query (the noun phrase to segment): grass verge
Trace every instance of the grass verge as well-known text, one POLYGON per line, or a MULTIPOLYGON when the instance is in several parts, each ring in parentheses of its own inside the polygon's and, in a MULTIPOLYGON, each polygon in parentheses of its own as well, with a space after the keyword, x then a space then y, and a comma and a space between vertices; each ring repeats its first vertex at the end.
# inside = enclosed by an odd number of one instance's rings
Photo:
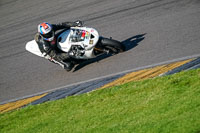
POLYGON ((151 133, 160 132, 177 132, 186 133, 193 132, 191 133, 200 132, 200 69, 197 69, 168 76, 128 83, 122 85, 95 91, 90 93, 77 96, 73 96, 63 99, 32 106, 30 106, 7 113, 0 114, 0 132, 2 133, 6 132, 21 133, 31 133, 40 132, 44 133, 69 132, 69 133, 76 132, 84 133, 85 132, 89 133, 100 132, 114 132, 112 133, 120 132, 124 133, 129 132, 153 132, 151 133))

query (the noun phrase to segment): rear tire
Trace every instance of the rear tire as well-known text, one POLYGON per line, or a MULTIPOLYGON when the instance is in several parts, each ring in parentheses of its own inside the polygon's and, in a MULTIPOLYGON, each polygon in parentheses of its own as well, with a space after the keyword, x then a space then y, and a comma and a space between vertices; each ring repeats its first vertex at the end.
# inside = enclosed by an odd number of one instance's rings
POLYGON ((105 50, 109 51, 109 53, 113 54, 117 54, 121 52, 125 51, 125 46, 120 42, 116 40, 105 38, 100 38, 100 42, 101 48, 102 46, 105 50))

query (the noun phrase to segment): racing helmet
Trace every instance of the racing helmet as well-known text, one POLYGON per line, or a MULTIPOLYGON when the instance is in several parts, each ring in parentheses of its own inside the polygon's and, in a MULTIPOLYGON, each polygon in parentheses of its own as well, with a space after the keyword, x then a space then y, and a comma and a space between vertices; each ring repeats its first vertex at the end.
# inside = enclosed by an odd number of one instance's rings
POLYGON ((38 31, 44 39, 44 40, 49 41, 53 41, 55 36, 55 33, 54 33, 52 25, 46 22, 44 22, 38 25, 38 31))

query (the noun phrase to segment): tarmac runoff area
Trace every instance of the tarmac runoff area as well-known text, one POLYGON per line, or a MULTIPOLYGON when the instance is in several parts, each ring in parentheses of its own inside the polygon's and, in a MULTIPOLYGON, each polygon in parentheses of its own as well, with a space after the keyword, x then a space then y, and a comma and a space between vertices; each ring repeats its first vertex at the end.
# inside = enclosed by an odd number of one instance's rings
POLYGON ((30 96, 26 98, 22 98, 12 102, 2 103, 1 102, 0 109, 0 113, 2 113, 14 110, 29 105, 33 105, 43 103, 49 101, 56 100, 68 97, 68 96, 77 95, 89 92, 98 89, 102 89, 126 83, 131 81, 144 80, 142 79, 155 78, 153 77, 168 75, 176 73, 181 71, 193 69, 200 68, 200 57, 196 58, 188 59, 171 63, 162 65, 160 65, 153 67, 148 67, 142 70, 132 71, 128 71, 113 75, 107 76, 101 78, 83 82, 59 88, 56 89, 48 92, 44 92, 40 94, 36 94, 32 96, 30 96))

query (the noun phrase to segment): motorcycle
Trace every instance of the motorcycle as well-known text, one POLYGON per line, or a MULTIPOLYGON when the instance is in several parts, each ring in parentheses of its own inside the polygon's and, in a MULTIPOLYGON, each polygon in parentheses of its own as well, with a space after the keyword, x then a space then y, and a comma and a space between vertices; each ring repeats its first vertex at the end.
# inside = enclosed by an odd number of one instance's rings
MULTIPOLYGON (((67 54, 68 53, 72 59, 76 60, 80 60, 82 61, 90 59, 95 58, 103 54, 111 54, 113 55, 125 51, 125 46, 120 42, 111 38, 107 38, 101 37, 96 29, 88 27, 71 27, 71 28, 67 30, 63 30, 57 37, 57 48, 62 52, 67 54)), ((61 65, 64 69, 64 66, 55 60, 45 55, 45 53, 41 53, 41 52, 37 43, 35 40, 32 40, 27 43, 25 47, 27 51, 28 51, 38 56, 43 57, 55 63, 61 65)))

